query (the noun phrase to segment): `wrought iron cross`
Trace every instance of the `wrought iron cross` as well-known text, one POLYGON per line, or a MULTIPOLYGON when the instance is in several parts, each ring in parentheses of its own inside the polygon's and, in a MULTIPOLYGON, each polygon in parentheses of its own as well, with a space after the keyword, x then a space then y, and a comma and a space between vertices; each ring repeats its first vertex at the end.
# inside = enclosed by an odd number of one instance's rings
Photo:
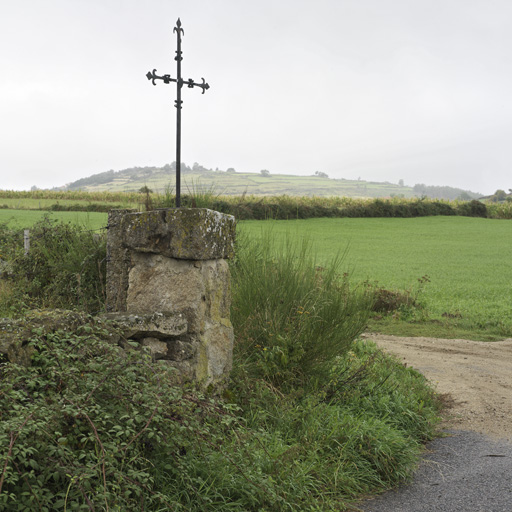
POLYGON ((181 37, 184 31, 181 27, 181 22, 179 17, 173 30, 177 35, 177 48, 175 60, 177 61, 177 75, 174 79, 168 74, 161 76, 156 75, 156 68, 146 74, 147 80, 152 80, 153 85, 156 85, 155 80, 162 80, 167 84, 175 82, 177 86, 177 98, 175 101, 175 106, 177 110, 176 121, 176 207, 181 207, 181 111, 182 107, 181 92, 183 85, 187 85, 188 88, 198 87, 202 89, 202 95, 210 87, 202 77, 202 83, 196 83, 193 79, 183 80, 181 73, 182 50, 181 49, 181 37))

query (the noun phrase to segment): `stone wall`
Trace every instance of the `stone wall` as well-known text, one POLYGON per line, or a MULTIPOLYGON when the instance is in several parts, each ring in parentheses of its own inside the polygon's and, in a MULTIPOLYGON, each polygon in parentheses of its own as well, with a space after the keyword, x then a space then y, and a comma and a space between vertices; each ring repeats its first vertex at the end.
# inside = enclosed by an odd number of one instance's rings
POLYGON ((127 210, 116 210, 109 213, 107 252, 107 311, 121 321, 123 316, 130 322, 151 323, 151 317, 165 324, 165 319, 173 319, 174 329, 144 328, 138 336, 142 345, 148 346, 155 359, 176 367, 183 379, 197 381, 204 385, 217 384, 228 376, 232 363, 233 331, 230 321, 230 274, 227 259, 234 255, 235 217, 206 209, 182 209, 158 210, 140 213, 127 210))

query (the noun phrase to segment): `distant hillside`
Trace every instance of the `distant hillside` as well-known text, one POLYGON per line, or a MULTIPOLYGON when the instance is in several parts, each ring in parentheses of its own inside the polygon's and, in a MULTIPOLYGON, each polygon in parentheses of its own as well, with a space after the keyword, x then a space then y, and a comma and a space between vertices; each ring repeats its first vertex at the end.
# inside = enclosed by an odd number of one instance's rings
MULTIPOLYGON (((259 173, 236 172, 233 168, 226 171, 207 169, 196 163, 191 167, 182 164, 182 193, 200 189, 213 190, 220 195, 256 195, 264 196, 281 195, 326 197, 333 196, 360 197, 429 197, 441 199, 455 199, 459 197, 466 199, 478 198, 479 194, 452 187, 435 187, 418 184, 413 187, 385 182, 369 182, 361 180, 330 179, 325 173, 318 172, 311 176, 302 176, 274 174, 264 170, 259 173)), ((135 192, 146 186, 153 191, 162 193, 169 189, 173 191, 175 176, 175 163, 160 168, 154 167, 136 167, 118 171, 111 170, 78 180, 65 186, 65 190, 102 191, 118 191, 135 192)))

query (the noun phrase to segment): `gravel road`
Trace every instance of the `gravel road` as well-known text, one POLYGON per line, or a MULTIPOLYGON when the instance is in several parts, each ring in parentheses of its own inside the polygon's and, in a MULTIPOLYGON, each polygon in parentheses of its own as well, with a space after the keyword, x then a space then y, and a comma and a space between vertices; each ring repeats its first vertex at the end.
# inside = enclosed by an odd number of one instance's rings
POLYGON ((398 338, 389 336, 369 335, 381 348, 398 356, 404 363, 417 369, 433 382, 437 389, 452 404, 442 428, 449 434, 435 440, 427 446, 427 450, 412 483, 360 504, 357 510, 372 512, 512 512, 512 364, 512 340, 497 342, 478 342, 463 340, 445 340, 425 338, 398 338))

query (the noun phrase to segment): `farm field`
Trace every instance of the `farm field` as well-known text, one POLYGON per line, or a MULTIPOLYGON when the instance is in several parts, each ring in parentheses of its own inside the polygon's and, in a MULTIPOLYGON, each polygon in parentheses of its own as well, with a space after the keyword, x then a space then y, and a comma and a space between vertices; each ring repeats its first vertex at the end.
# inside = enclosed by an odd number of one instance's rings
POLYGON ((53 212, 33 210, 24 210, 0 209, 0 223, 7 223, 9 227, 13 228, 17 226, 21 229, 27 229, 47 215, 52 219, 67 223, 68 222, 75 224, 83 225, 85 229, 96 230, 106 227, 108 214, 99 212, 53 212))
MULTIPOLYGON (((24 209, 36 210, 47 209, 56 204, 64 207, 69 206, 98 204, 98 203, 114 206, 111 202, 89 201, 70 199, 65 199, 45 198, 41 199, 33 198, 0 198, 0 206, 4 209, 8 208, 21 210, 24 209)), ((134 208, 138 207, 138 204, 132 201, 132 202, 126 200, 117 202, 119 207, 134 208)))
MULTIPOLYGON (((185 194, 203 188, 209 189, 214 188, 220 195, 240 195, 244 194, 261 196, 286 195, 307 196, 384 197, 388 197, 392 194, 407 197, 415 197, 412 187, 389 183, 368 182, 361 180, 330 179, 325 177, 284 175, 271 173, 267 176, 252 172, 243 172, 229 173, 221 171, 214 172, 204 171, 182 170, 182 186, 185 194)), ((104 173, 70 184, 74 190, 78 186, 82 191, 99 192, 106 190, 113 192, 135 192, 145 185, 156 192, 163 194, 166 189, 174 186, 174 171, 154 168, 150 170, 141 168, 121 171, 108 175, 104 173)))
POLYGON ((315 219, 288 221, 247 221, 239 224, 239 231, 250 236, 261 236, 263 230, 270 226, 274 237, 294 239, 309 238, 316 251, 319 261, 327 261, 339 254, 343 255, 342 271, 350 272, 352 282, 377 282, 379 287, 391 290, 411 290, 414 294, 421 286, 418 280, 427 275, 429 281, 424 284, 417 298, 424 308, 409 309, 372 321, 370 329, 389 334, 413 336, 456 337, 485 340, 503 339, 512 336, 512 247, 511 243, 512 224, 502 220, 460 217, 423 217, 411 219, 382 218, 368 219, 315 219))

